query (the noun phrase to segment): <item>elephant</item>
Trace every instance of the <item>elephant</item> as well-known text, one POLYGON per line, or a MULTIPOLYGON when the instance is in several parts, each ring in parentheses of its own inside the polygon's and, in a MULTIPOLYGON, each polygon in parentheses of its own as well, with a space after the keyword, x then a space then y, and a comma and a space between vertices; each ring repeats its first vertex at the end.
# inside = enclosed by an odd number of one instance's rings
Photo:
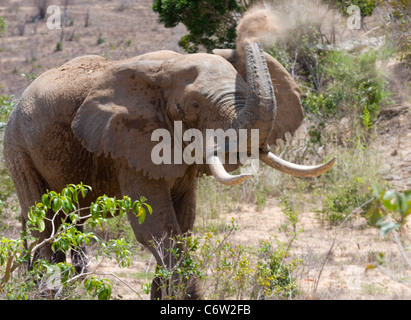
MULTIPOLYGON (((85 183, 93 188, 83 201, 88 204, 102 194, 119 198, 126 194, 136 201, 142 194, 154 210, 141 225, 136 216, 129 212, 128 218, 137 240, 150 250, 159 265, 167 261, 173 265, 173 259, 162 259, 152 245, 153 239, 165 238, 162 244, 166 249, 172 247, 171 235, 182 235, 192 230, 196 212, 197 180, 203 175, 213 175, 219 183, 231 185, 244 181, 249 175, 228 173, 238 169, 240 164, 227 164, 214 152, 221 146, 209 141, 204 143, 207 160, 203 163, 153 163, 150 152, 159 142, 151 140, 153 132, 158 129, 172 130, 174 122, 180 121, 184 132, 193 127, 204 133, 206 129, 241 130, 259 129, 258 147, 260 160, 279 171, 296 176, 309 177, 319 175, 331 169, 335 159, 320 165, 309 166, 293 164, 277 157, 269 149, 276 139, 283 139, 286 132, 294 133, 303 120, 299 89, 289 74, 279 62, 265 52, 258 41, 245 41, 242 55, 235 50, 216 50, 212 53, 182 54, 166 50, 151 52, 120 61, 113 61, 97 55, 80 56, 41 75, 26 88, 8 120, 4 140, 4 159, 14 183, 20 205, 23 226, 27 220, 29 207, 39 201, 46 190, 61 190, 69 184, 85 183)), ((37 257, 56 262, 65 261, 65 256, 47 246, 37 253, 37 257)), ((45 231, 34 234, 41 241, 49 237, 52 226, 46 221, 45 231)), ((155 278, 152 283, 151 298, 159 297, 158 283, 155 278)), ((195 288, 190 298, 196 297, 195 288)))

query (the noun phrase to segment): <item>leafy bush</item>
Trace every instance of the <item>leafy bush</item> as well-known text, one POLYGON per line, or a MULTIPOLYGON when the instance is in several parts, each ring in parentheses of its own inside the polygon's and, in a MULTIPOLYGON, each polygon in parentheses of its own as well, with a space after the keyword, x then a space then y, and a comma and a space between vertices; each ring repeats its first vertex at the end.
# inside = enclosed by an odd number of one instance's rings
MULTIPOLYGON (((352 212, 357 208, 368 202, 372 199, 372 192, 368 191, 364 180, 359 177, 355 177, 348 181, 344 184, 336 186, 331 190, 325 191, 322 203, 322 209, 317 211, 320 216, 320 220, 327 221, 333 224, 339 224, 345 220, 351 212, 352 212)), ((366 213, 366 207, 361 211, 366 213)))
MULTIPOLYGON (((381 236, 386 237, 389 233, 392 234, 400 252, 403 260, 405 261, 407 267, 411 270, 411 260, 408 253, 409 251, 409 243, 407 247, 405 241, 410 240, 405 237, 401 237, 399 231, 408 223, 408 217, 411 213, 411 190, 406 190, 402 192, 394 190, 386 190, 382 188, 377 184, 374 184, 373 188, 375 197, 374 201, 366 216, 371 226, 379 228, 381 236)), ((367 265, 367 270, 372 269, 376 267, 380 269, 386 264, 384 253, 380 252, 376 257, 376 264, 371 263, 367 265)), ((400 282, 402 282, 396 271, 396 276, 392 278, 400 282)))
POLYGON ((348 15, 347 10, 348 6, 355 5, 359 7, 361 12, 361 16, 371 16, 374 10, 382 1, 380 0, 328 0, 324 0, 324 2, 334 6, 334 7, 338 8, 343 15, 348 15))
POLYGON ((390 91, 387 89, 388 84, 379 73, 376 66, 377 54, 373 50, 356 57, 340 51, 329 51, 323 58, 321 62, 324 66, 324 80, 327 84, 321 91, 306 90, 302 104, 306 112, 326 121, 332 119, 345 117, 349 117, 352 128, 352 132, 356 133, 355 127, 359 124, 365 131, 373 127, 382 105, 389 102, 390 91))
POLYGON ((298 293, 296 279, 292 276, 301 261, 297 258, 289 262, 288 251, 291 246, 277 240, 277 248, 268 240, 261 242, 260 247, 256 249, 234 244, 227 239, 238 227, 233 219, 225 231, 223 239, 216 238, 215 232, 211 231, 195 235, 190 234, 173 240, 180 245, 180 249, 172 249, 171 255, 178 261, 174 268, 170 270, 166 266, 158 267, 155 274, 160 281, 159 285, 163 298, 172 299, 180 299, 186 296, 192 283, 201 279, 203 291, 201 296, 211 299, 292 299, 298 293))
POLYGON ((4 127, 10 114, 10 113, 15 106, 16 105, 16 101, 12 95, 8 96, 9 95, 1 95, 0 98, 0 129, 1 131, 4 127))
POLYGON ((380 170, 383 160, 378 153, 374 150, 361 144, 356 144, 353 148, 347 149, 341 147, 337 150, 339 159, 332 170, 319 178, 319 186, 326 186, 326 188, 322 188, 314 193, 321 199, 321 208, 316 210, 318 217, 321 221, 326 221, 332 224, 339 224, 349 217, 353 212, 365 215, 371 204, 371 202, 374 198, 372 187, 374 183, 380 183, 383 181, 380 170))
POLYGON ((380 6, 387 12, 380 26, 374 30, 374 34, 385 37, 386 42, 395 50, 400 60, 404 60, 409 64, 411 61, 411 22, 410 18, 411 12, 411 2, 408 0, 394 0, 382 1, 380 0, 380 6))
POLYGON ((295 259, 290 262, 284 262, 288 255, 286 244, 279 241, 277 241, 278 248, 275 251, 272 243, 268 241, 261 241, 259 252, 260 252, 259 261, 257 264, 257 287, 254 294, 257 294, 257 299, 292 299, 297 295, 298 291, 297 284, 293 274, 302 261, 299 259, 295 259))
MULTIPOLYGON (((73 264, 65 263, 52 264, 48 261, 34 258, 36 253, 43 247, 50 244, 53 251, 59 251, 64 254, 71 249, 82 253, 82 245, 90 245, 92 241, 99 244, 97 255, 115 259, 120 267, 129 267, 132 262, 128 243, 121 239, 102 241, 92 232, 82 232, 77 229, 76 225, 85 219, 89 219, 85 222, 93 227, 102 225, 107 218, 116 214, 121 215, 130 210, 138 217, 139 223, 143 223, 147 212, 152 213, 151 207, 146 203, 144 197, 137 201, 132 202, 130 198, 126 196, 120 199, 104 196, 99 197, 87 208, 79 208, 79 197, 84 198, 91 188, 82 184, 77 185, 69 185, 60 192, 50 191, 43 195, 40 202, 30 207, 27 222, 28 231, 36 230, 42 232, 45 228, 45 223, 51 223, 53 232, 50 237, 40 242, 23 230, 19 239, 8 239, 3 237, 0 242, 0 271, 4 275, 0 281, 0 293, 5 293, 7 299, 25 299, 37 297, 61 298, 64 293, 73 289, 73 282, 91 274, 83 271, 79 274, 75 274, 73 264), (16 274, 16 269, 23 269, 28 261, 31 268, 16 274), (53 217, 47 217, 46 213, 50 210, 54 213, 53 217), (58 225, 54 224, 57 219, 62 222, 58 225), (30 241, 30 245, 26 245, 30 241)), ((109 280, 90 277, 83 282, 88 293, 100 299, 110 299, 111 289, 109 280)))
POLYGON ((407 190, 403 192, 399 192, 395 190, 384 190, 378 185, 374 185, 373 191, 374 189, 375 200, 373 203, 366 216, 371 225, 380 228, 381 235, 385 236, 390 232, 398 229, 404 226, 408 222, 408 217, 411 213, 411 190, 407 190))
POLYGON ((184 24, 190 33, 182 37, 178 44, 187 52, 192 53, 197 52, 200 48, 200 46, 205 48, 209 52, 216 48, 234 48, 235 45, 237 21, 245 8, 235 0, 211 0, 190 1, 182 0, 155 0, 152 7, 154 12, 159 13, 159 22, 164 24, 167 27, 174 27, 180 22, 184 24))

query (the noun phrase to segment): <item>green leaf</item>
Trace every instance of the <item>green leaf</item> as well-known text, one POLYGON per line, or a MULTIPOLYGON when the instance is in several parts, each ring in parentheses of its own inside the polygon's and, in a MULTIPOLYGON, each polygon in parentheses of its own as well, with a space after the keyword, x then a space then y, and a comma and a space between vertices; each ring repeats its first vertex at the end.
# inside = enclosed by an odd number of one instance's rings
POLYGON ((398 199, 396 191, 392 190, 387 190, 389 191, 386 191, 382 198, 382 203, 387 210, 396 212, 398 208, 398 199))
POLYGON ((146 211, 143 207, 140 215, 138 215, 138 221, 140 225, 145 221, 146 215, 146 211))
POLYGON ((151 283, 143 283, 142 285, 143 291, 144 289, 145 294, 149 294, 150 292, 151 287, 151 283))
POLYGON ((381 196, 383 191, 381 187, 377 184, 374 183, 372 186, 374 194, 377 198, 377 199, 381 198, 381 196))
POLYGON ((71 199, 72 197, 72 192, 70 188, 68 187, 67 187, 63 189, 61 193, 64 196, 71 199))
POLYGON ((90 186, 84 185, 82 183, 79 185, 79 189, 83 198, 85 198, 88 192, 93 190, 92 189, 90 186))
POLYGON ((101 288, 98 293, 98 300, 109 300, 111 296, 111 286, 108 285, 101 288))
POLYGON ((133 204, 133 213, 138 217, 141 213, 140 209, 141 207, 141 203, 139 201, 135 201, 133 204))
POLYGON ((93 219, 96 219, 100 217, 100 212, 99 205, 95 203, 93 204, 92 205, 90 209, 91 214, 93 219))
POLYGON ((375 202, 377 203, 374 203, 365 216, 366 220, 367 218, 371 226, 377 226, 383 217, 383 214, 381 209, 380 208, 379 202, 375 202))
POLYGON ((125 211, 129 211, 131 208, 131 198, 126 196, 123 199, 122 206, 123 206, 125 211))
POLYGON ((38 218, 37 220, 37 224, 40 232, 43 232, 45 228, 45 226, 44 219, 42 218, 38 218))
POLYGON ((399 193, 398 196, 399 208, 399 212, 400 212, 402 216, 404 216, 406 212, 410 209, 410 204, 409 206, 410 201, 408 201, 407 196, 405 193, 399 193))
POLYGON ((378 224, 380 228, 380 232, 381 236, 385 237, 390 231, 397 229, 401 227, 401 224, 396 223, 392 221, 387 221, 389 222, 379 222, 378 224))
POLYGON ((70 200, 66 198, 62 200, 62 207, 63 211, 67 214, 71 213, 70 212, 75 210, 75 208, 70 200))
POLYGON ((62 201, 59 197, 55 197, 52 202, 52 209, 55 213, 61 209, 62 205, 62 201))
POLYGON ((144 204, 148 210, 150 215, 152 214, 152 207, 149 205, 145 203, 144 204))
POLYGON ((77 191, 73 190, 72 194, 72 198, 73 202, 79 204, 78 196, 77 191))
POLYGON ((48 195, 49 194, 44 194, 42 197, 42 201, 41 201, 43 205, 49 209, 51 209, 50 199, 48 195))
POLYGON ((93 277, 90 279, 85 279, 84 281, 84 285, 87 291, 91 291, 92 287, 93 287, 93 283, 92 278, 95 278, 93 277))

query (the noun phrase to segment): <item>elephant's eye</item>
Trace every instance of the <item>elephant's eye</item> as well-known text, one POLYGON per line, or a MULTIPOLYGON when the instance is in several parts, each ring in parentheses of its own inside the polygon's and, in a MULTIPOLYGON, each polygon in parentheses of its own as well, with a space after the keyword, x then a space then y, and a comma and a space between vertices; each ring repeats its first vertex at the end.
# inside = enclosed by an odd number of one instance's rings
POLYGON ((192 107, 195 109, 199 109, 201 106, 200 102, 196 101, 193 101, 192 103, 192 107))

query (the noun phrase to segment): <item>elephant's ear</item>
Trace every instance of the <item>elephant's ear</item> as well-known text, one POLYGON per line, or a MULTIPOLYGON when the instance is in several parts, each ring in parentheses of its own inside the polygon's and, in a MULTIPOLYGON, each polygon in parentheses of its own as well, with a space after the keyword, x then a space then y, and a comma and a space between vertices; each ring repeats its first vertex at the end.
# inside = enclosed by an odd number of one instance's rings
POLYGON ((114 159, 124 157, 132 167, 142 171, 151 178, 157 179, 162 178, 168 180, 173 177, 184 175, 184 164, 155 164, 151 158, 151 151, 160 141, 151 141, 153 132, 157 129, 165 129, 171 134, 166 118, 165 106, 162 94, 162 87, 165 81, 161 70, 161 61, 131 61, 113 65, 105 71, 103 75, 93 87, 77 112, 72 123, 72 129, 75 135, 89 152, 105 155, 114 159))
MULTIPOLYGON (((300 91, 296 83, 287 71, 277 60, 267 53, 264 53, 275 91, 275 95, 277 104, 276 118, 273 129, 268 138, 268 143, 271 145, 275 144, 277 139, 285 139, 285 135, 288 131, 292 134, 297 130, 303 121, 304 115, 300 99, 300 91)), ((228 49, 215 49, 213 53, 223 57, 231 63, 245 80, 245 67, 244 60, 237 54, 236 50, 228 49)))

